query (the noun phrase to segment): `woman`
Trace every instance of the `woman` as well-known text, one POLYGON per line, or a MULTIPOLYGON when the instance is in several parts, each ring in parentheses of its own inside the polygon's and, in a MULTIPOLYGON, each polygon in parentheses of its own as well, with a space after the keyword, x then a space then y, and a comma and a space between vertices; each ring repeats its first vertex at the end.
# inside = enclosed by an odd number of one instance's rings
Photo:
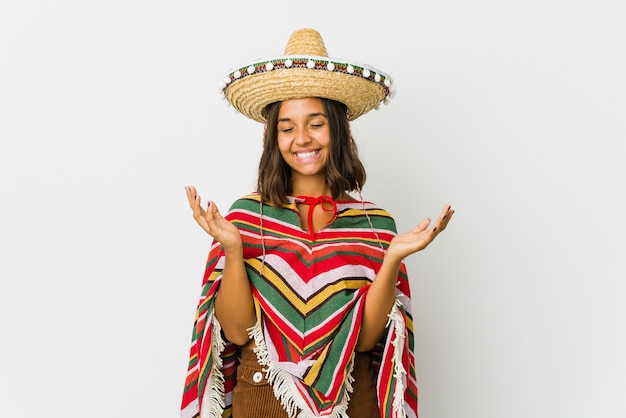
POLYGON ((377 106, 390 95, 390 77, 373 68, 328 58, 320 34, 305 28, 292 34, 283 56, 254 62, 231 73, 222 87, 228 101, 243 114, 265 124, 264 145, 259 170, 257 191, 234 202, 225 218, 212 201, 203 209, 195 187, 186 187, 187 197, 197 223, 214 239, 208 259, 195 325, 181 417, 272 417, 384 417, 417 416, 417 389, 415 383, 409 285, 403 258, 426 247, 446 227, 454 211, 447 205, 432 228, 427 218, 412 231, 397 236, 393 218, 381 208, 362 199, 361 190, 366 176, 349 129, 349 122, 377 106), (348 192, 358 192, 359 200, 353 198, 348 192))

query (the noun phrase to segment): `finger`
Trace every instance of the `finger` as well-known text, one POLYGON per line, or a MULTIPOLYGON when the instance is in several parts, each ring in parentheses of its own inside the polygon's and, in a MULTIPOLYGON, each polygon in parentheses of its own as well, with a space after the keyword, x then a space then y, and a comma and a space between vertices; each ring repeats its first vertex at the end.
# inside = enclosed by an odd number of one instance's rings
POLYGON ((201 198, 200 196, 196 194, 193 199, 194 199, 193 207, 194 211, 194 214, 198 213, 199 215, 204 216, 205 214, 205 212, 201 205, 201 198))
POLYGON ((216 214, 214 209, 215 205, 212 201, 208 200, 210 201, 206 204, 206 210, 203 209, 202 217, 212 226, 214 225, 216 220, 218 215, 219 217, 219 213, 216 214))
POLYGON ((201 199, 199 195, 195 192, 195 189, 194 189, 190 191, 190 195, 189 197, 190 201, 190 205, 192 209, 193 213, 193 216, 198 222, 200 217, 204 217, 205 216, 205 212, 201 205, 201 199))
POLYGON ((435 229, 439 232, 443 231, 446 227, 451 218, 454 213, 450 205, 447 205, 443 210, 435 225, 435 229))
POLYGON ((193 208, 196 202, 197 192, 194 186, 187 186, 185 187, 187 196, 190 206, 191 207, 193 208))
POLYGON ((194 186, 185 186, 185 189, 188 195, 194 195, 196 194, 196 190, 194 186))
POLYGON ((204 216, 207 221, 213 225, 214 225, 214 223, 222 219, 222 217, 216 205, 213 201, 209 201, 207 204, 206 212, 205 212, 204 216))
POLYGON ((185 191, 188 201, 191 208, 193 204, 193 198, 196 192, 192 191, 192 186, 185 186, 185 191))
POLYGON ((215 202, 211 201, 210 200, 207 204, 207 211, 209 211, 214 214, 220 215, 219 211, 215 202))
POLYGON ((430 225, 431 221, 429 218, 426 218, 422 220, 412 232, 414 233, 418 233, 424 231, 430 225))
POLYGON ((451 205, 445 205, 441 212, 439 217, 438 220, 446 218, 450 212, 452 210, 451 205))
POLYGON ((210 235, 219 240, 224 237, 229 227, 229 223, 221 214, 217 206, 214 201, 209 201, 206 207, 206 212, 204 216, 210 235))

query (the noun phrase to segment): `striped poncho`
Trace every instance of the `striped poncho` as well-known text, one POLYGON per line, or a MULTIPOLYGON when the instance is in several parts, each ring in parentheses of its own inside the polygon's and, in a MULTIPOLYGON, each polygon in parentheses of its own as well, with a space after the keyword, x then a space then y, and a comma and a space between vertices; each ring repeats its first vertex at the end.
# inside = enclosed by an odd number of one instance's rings
MULTIPOLYGON (((243 254, 256 305, 257 325, 249 331, 257 346, 257 356, 276 395, 291 417, 345 417, 351 391, 353 356, 360 328, 364 303, 369 288, 381 265, 385 250, 396 233, 395 223, 389 213, 368 202, 336 202, 336 217, 324 228, 313 235, 301 228, 295 198, 289 198, 290 203, 280 208, 261 203, 258 194, 251 194, 236 201, 225 217, 240 229, 243 245, 243 254)), ((182 402, 181 418, 231 417, 232 392, 236 382, 239 347, 225 340, 214 312, 214 298, 219 288, 225 255, 218 242, 214 242, 209 253, 194 325, 188 370, 182 402)), ((415 379, 410 291, 405 267, 402 263, 396 289, 396 302, 390 314, 386 334, 375 350, 378 360, 372 364, 376 370, 378 403, 382 418, 417 417, 417 389, 415 379)))

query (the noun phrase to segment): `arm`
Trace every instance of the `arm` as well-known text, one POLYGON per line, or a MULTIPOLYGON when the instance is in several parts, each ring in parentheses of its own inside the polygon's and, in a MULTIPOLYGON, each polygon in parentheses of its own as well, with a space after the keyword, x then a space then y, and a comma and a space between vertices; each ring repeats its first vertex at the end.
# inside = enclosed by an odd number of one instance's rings
POLYGON ((406 257, 427 247, 435 238, 441 232, 445 229, 454 212, 450 206, 446 206, 432 229, 427 229, 431 222, 428 218, 420 222, 414 230, 397 236, 393 238, 384 257, 381 267, 370 287, 365 300, 361 329, 356 347, 359 352, 372 350, 384 334, 389 314, 395 302, 396 283, 401 262, 406 257))
POLYGON ((212 201, 208 203, 206 211, 200 206, 200 199, 193 186, 187 186, 186 191, 190 206, 193 211, 194 218, 203 229, 221 244, 225 254, 225 263, 222 273, 220 288, 215 300, 215 314, 227 339, 238 345, 244 345, 249 339, 247 329, 253 326, 256 321, 253 298, 243 258, 243 244, 237 227, 221 216, 217 207, 212 201))

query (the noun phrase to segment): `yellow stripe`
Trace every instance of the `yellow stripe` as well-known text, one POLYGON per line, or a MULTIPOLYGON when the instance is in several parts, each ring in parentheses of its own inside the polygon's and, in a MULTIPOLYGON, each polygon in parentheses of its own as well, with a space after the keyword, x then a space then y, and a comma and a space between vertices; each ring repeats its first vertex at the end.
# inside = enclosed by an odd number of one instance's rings
MULTIPOLYGON (((361 216, 364 212, 362 208, 358 209, 356 208, 352 208, 346 210, 341 213, 341 216, 361 216)), ((391 215, 386 210, 380 209, 369 209, 365 212, 369 215, 377 215, 384 216, 390 218, 391 218, 391 215)))
MULTIPOLYGON (((204 376, 205 371, 211 362, 210 362, 207 357, 207 361, 203 364, 198 376, 198 382, 200 382, 201 381, 203 376, 204 376)), ((210 357, 210 354, 209 355, 210 357)))
POLYGON ((313 385, 319 374, 322 366, 325 362, 326 357, 327 357, 330 344, 328 344, 320 354, 313 365, 309 370, 303 380, 304 383, 309 386, 313 385))
POLYGON ((413 330, 413 322, 412 318, 411 318, 407 315, 403 315, 404 320, 405 318, 406 324, 406 329, 409 330, 413 330))

